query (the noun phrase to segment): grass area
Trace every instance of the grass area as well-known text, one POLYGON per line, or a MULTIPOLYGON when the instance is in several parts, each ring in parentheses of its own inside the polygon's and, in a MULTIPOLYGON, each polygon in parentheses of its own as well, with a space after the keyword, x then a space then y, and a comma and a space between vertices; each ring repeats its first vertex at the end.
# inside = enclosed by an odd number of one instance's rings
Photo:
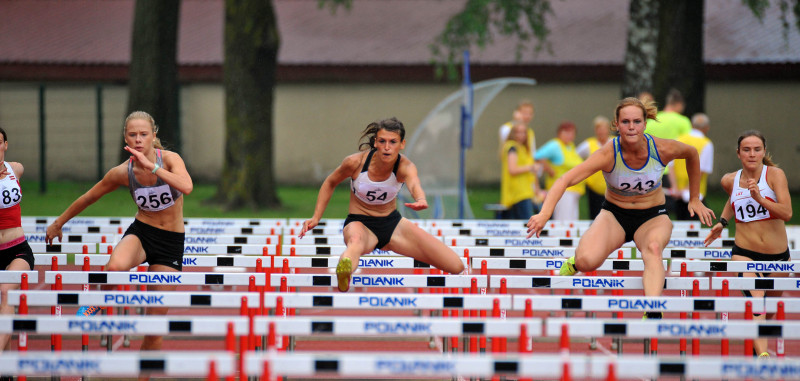
MULTIPOLYGON (((216 191, 216 184, 196 184, 193 192, 184 199, 184 216, 189 217, 207 217, 211 218, 232 217, 285 218, 307 218, 313 214, 318 190, 318 186, 287 186, 279 187, 278 194, 282 202, 282 208, 271 210, 253 210, 245 209, 226 211, 208 201, 216 191)), ((60 214, 76 199, 91 187, 94 183, 76 182, 51 182, 47 184, 48 191, 43 194, 38 191, 40 185, 34 181, 21 181, 24 192, 22 210, 23 216, 55 216, 60 214)), ((81 216, 133 216, 137 210, 126 187, 120 188, 107 195, 84 211, 81 216)), ((481 219, 494 219, 493 212, 484 210, 484 205, 499 202, 499 186, 476 186, 468 188, 468 194, 475 217, 481 219)), ((347 214, 349 198, 349 186, 342 184, 335 192, 325 212, 325 217, 343 218, 347 214)), ((718 215, 727 200, 727 195, 721 191, 709 193, 707 200, 709 206, 718 215)), ((792 193, 793 210, 800 210, 800 193, 792 193)), ((588 219, 588 205, 583 197, 581 208, 581 218, 588 219)), ((800 213, 794 213, 790 224, 800 224, 800 213)))

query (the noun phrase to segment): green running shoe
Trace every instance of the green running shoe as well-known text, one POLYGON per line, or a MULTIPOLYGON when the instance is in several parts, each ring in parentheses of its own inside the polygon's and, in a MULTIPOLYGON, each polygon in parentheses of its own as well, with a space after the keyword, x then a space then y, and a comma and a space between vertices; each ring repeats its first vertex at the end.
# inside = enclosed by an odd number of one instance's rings
POLYGON ((349 289, 351 277, 352 269, 352 261, 348 258, 341 258, 337 266, 336 271, 337 276, 338 280, 338 288, 340 292, 347 292, 349 289))
POLYGON ((571 257, 563 263, 559 271, 559 275, 564 276, 571 276, 577 273, 577 271, 575 267, 575 260, 574 256, 572 257, 571 257))
POLYGON ((661 319, 663 318, 663 314, 660 312, 644 312, 642 319, 642 320, 655 319, 661 319))

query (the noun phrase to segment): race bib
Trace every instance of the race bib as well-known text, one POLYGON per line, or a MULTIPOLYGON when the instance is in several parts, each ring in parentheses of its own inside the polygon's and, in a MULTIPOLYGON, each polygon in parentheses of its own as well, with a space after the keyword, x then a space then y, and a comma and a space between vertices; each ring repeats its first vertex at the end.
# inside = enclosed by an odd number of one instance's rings
POLYGON ((20 203, 22 197, 20 188, 16 181, 4 181, 0 186, 0 208, 4 209, 12 207, 20 203))
POLYGON ((169 185, 165 184, 157 187, 145 187, 136 189, 134 195, 136 203, 141 210, 150 211, 160 211, 172 206, 175 202, 170 191, 169 185))

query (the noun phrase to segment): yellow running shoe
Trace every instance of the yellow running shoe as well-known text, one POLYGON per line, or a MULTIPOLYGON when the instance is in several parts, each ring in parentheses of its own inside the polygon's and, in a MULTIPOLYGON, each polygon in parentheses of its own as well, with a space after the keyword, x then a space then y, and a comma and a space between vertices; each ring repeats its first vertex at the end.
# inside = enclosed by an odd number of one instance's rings
POLYGON ((758 359, 768 359, 770 358, 770 354, 767 352, 761 352, 763 353, 759 354, 758 359))
POLYGON ((574 256, 567 259, 569 260, 564 261, 559 271, 559 275, 564 276, 571 276, 577 273, 577 271, 575 267, 575 260, 574 256))
POLYGON ((346 258, 341 258, 337 266, 336 271, 337 276, 338 280, 338 288, 340 292, 347 292, 349 289, 351 277, 352 269, 352 263, 350 259, 345 257, 346 258))

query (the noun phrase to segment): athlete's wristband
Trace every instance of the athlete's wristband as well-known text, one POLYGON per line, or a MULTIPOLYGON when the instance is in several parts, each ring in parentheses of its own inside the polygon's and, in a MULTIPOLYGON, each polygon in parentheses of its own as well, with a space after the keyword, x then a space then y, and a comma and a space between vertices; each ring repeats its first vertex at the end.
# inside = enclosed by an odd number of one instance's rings
POLYGON ((724 218, 721 217, 719 220, 719 222, 725 229, 728 225, 728 221, 724 218))
POLYGON ((154 175, 158 169, 162 167, 160 165, 156 163, 155 165, 154 163, 154 169, 151 171, 154 175))

